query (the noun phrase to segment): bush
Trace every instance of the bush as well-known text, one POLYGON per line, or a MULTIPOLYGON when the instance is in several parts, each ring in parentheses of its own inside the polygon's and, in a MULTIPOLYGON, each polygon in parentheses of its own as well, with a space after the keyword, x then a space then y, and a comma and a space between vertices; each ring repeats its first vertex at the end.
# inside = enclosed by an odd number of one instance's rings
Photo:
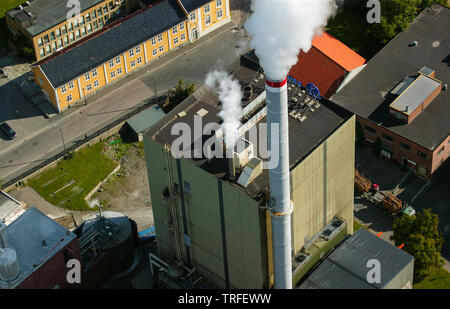
POLYGON ((19 56, 26 59, 30 61, 32 61, 36 60, 33 47, 27 37, 21 34, 14 36, 13 40, 13 44, 15 45, 17 52, 19 56))

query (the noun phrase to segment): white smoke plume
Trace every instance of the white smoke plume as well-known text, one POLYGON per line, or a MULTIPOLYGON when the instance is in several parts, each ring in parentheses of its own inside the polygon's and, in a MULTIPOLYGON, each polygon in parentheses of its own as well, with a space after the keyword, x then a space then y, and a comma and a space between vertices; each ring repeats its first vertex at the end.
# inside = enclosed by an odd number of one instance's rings
POLYGON ((225 137, 225 142, 227 149, 232 149, 236 143, 238 136, 237 137, 238 129, 241 126, 240 119, 242 109, 241 105, 242 95, 241 87, 238 81, 232 79, 232 77, 223 71, 214 70, 216 71, 209 72, 206 78, 206 85, 217 93, 222 104, 222 111, 218 114, 223 120, 222 127, 225 137))
POLYGON ((90 200, 88 204, 90 208, 95 208, 95 207, 100 205, 99 200, 97 199, 92 199, 94 200, 90 200))
POLYGON ((322 29, 327 23, 328 18, 335 14, 337 6, 334 0, 252 0, 251 10, 253 11, 252 15, 246 21, 244 27, 251 36, 250 47, 254 49, 267 76, 270 80, 277 81, 283 80, 289 72, 291 67, 297 63, 300 50, 308 52, 311 47, 311 43, 314 36, 321 33, 322 29))

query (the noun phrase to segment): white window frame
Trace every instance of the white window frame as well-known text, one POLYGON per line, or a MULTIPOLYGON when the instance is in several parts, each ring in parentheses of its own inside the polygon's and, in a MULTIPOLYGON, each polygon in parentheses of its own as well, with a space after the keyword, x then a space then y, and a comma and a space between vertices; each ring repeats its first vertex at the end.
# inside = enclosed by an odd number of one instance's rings
POLYGON ((160 45, 162 46, 159 46, 159 50, 160 54, 162 52, 164 52, 164 45, 160 45))
POLYGON ((207 25, 207 26, 211 24, 211 16, 210 15, 206 15, 205 18, 205 25, 207 25), (208 21, 209 19, 209 23, 208 21))
POLYGON ((110 60, 109 63, 109 68, 115 67, 114 66, 114 60, 110 60))
POLYGON ((218 20, 222 19, 223 17, 223 12, 221 8, 217 10, 217 16, 216 16, 218 20), (219 18, 219 14, 220 12, 220 16, 219 18))
POLYGON ((185 34, 184 33, 180 35, 180 41, 184 41, 186 38, 185 34))
POLYGON ((85 81, 89 81, 90 79, 90 73, 88 72, 84 74, 85 80, 85 81))
POLYGON ((95 88, 99 87, 99 81, 97 80, 95 80, 93 84, 94 85, 94 89, 95 88))
POLYGON ((61 93, 63 94, 67 92, 67 89, 65 85, 64 85, 62 86, 61 87, 61 93))
POLYGON ((174 40, 173 44, 174 42, 174 45, 178 44, 179 40, 178 37, 175 37, 174 40))
POLYGON ((163 40, 163 35, 162 34, 158 34, 158 42, 162 42, 163 40))
POLYGON ((222 6, 223 2, 222 4, 222 0, 216 0, 216 7, 218 7, 222 6))
POLYGON ((155 37, 151 39, 151 44, 152 46, 156 44, 156 37, 155 37))
POLYGON ((142 63, 142 57, 138 57, 140 58, 137 58, 137 63, 138 65, 142 63))
POLYGON ((196 12, 194 11, 195 12, 191 12, 190 15, 190 19, 191 21, 195 21, 196 17, 196 12))
POLYGON ((110 78, 113 79, 116 77, 116 73, 117 72, 113 71, 111 72, 110 73, 110 78))
POLYGON ((158 49, 153 49, 152 54, 153 56, 157 56, 158 52, 158 49))
POLYGON ((120 66, 117 71, 117 75, 121 75, 122 73, 122 69, 120 66))
POLYGON ((66 97, 66 101, 69 102, 73 100, 71 99, 73 99, 71 94, 70 94, 66 97))
POLYGON ((120 64, 121 62, 121 58, 122 57, 119 56, 115 57, 115 61, 116 65, 120 64))
POLYGON ((185 29, 185 25, 186 24, 182 23, 178 26, 180 27, 180 31, 186 30, 185 29))
POLYGON ((97 68, 96 70, 95 68, 92 72, 92 77, 94 77, 98 76, 97 68))
POLYGON ((68 83, 69 90, 72 90, 74 87, 74 83, 75 82, 71 81, 68 83))
POLYGON ((208 2, 208 4, 204 6, 204 12, 205 14, 210 12, 210 5, 208 2))
POLYGON ((91 91, 92 89, 92 85, 91 84, 87 84, 86 87, 86 91, 91 91))
POLYGON ((172 29, 172 32, 174 35, 178 33, 178 26, 174 26, 172 29))
POLYGON ((135 48, 136 54, 139 54, 141 52, 141 48, 142 47, 138 46, 135 48))
POLYGON ((130 63, 130 67, 133 68, 136 66, 136 61, 134 60, 133 59, 130 63))
POLYGON ((129 57, 133 57, 134 55, 134 49, 130 50, 129 51, 129 57))

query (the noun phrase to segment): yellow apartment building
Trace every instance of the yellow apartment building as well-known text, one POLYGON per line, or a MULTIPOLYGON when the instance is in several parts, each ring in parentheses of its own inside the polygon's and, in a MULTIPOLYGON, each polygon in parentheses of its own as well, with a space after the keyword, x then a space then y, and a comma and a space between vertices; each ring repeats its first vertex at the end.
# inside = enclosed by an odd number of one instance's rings
POLYGON ((87 37, 49 57, 35 63, 32 66, 36 82, 41 88, 46 98, 50 101, 57 111, 61 112, 75 103, 94 93, 101 88, 121 78, 142 66, 157 59, 174 49, 183 45, 192 43, 197 39, 225 24, 231 20, 228 0, 164 0, 132 14, 105 27, 100 31, 87 37))
POLYGON ((109 23, 111 19, 124 9, 125 0, 80 0, 80 13, 77 18, 68 19, 69 16, 73 16, 75 6, 68 1, 60 0, 29 0, 6 13, 6 22, 9 29, 14 35, 22 34, 29 39, 34 49, 36 60, 41 60, 70 45, 94 32, 99 30, 109 23))

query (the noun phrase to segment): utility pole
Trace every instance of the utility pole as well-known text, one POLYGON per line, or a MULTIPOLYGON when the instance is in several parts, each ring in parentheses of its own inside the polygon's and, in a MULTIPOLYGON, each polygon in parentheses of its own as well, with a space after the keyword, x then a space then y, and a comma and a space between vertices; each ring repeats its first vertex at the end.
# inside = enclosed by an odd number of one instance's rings
POLYGON ((66 151, 65 143, 62 130, 60 127, 60 133, 62 138, 64 150, 64 155, 66 151))

